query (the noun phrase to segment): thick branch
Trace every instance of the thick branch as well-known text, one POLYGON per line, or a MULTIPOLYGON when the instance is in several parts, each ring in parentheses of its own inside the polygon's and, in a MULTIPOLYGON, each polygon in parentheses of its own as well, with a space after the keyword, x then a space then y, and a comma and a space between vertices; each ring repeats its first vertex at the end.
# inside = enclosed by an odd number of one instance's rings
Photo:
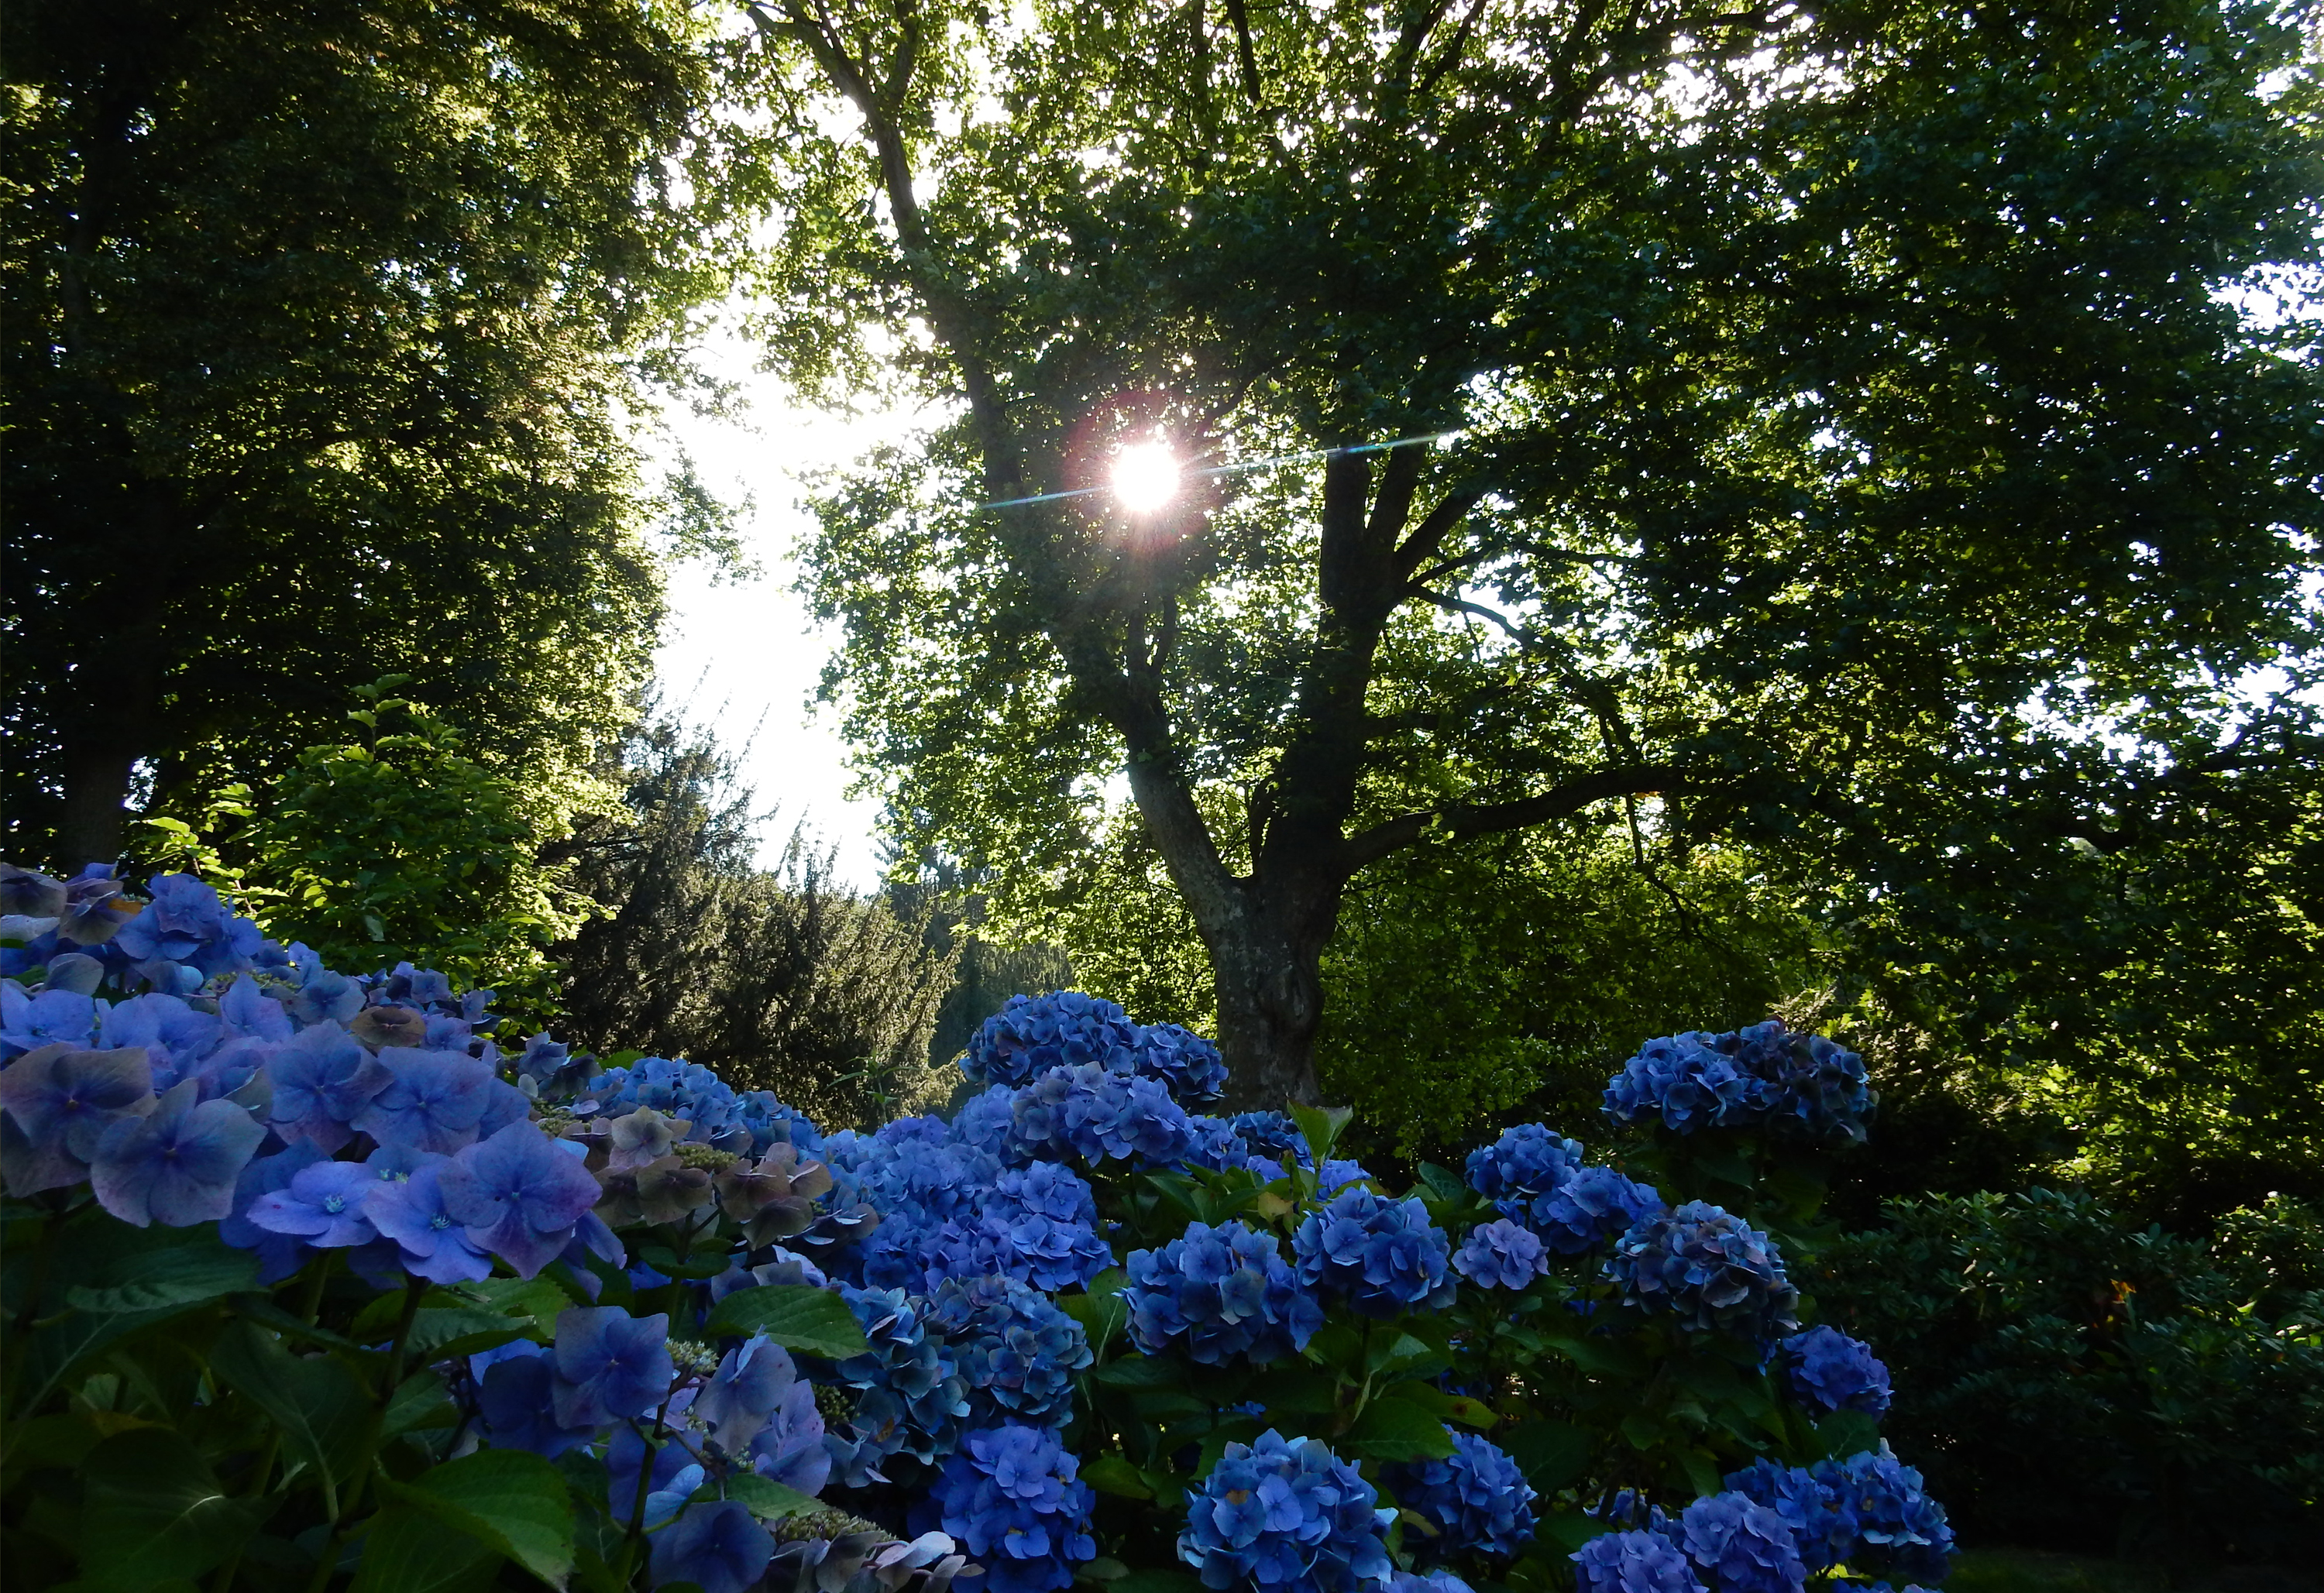
POLYGON ((1683 780, 1680 771, 1669 766, 1641 765, 1593 773, 1532 797, 1498 804, 1449 806, 1400 815, 1346 839, 1342 857, 1350 873, 1415 842, 1434 827, 1455 841, 1525 827, 1575 813, 1597 802, 1620 796, 1655 794, 1680 789, 1683 780))

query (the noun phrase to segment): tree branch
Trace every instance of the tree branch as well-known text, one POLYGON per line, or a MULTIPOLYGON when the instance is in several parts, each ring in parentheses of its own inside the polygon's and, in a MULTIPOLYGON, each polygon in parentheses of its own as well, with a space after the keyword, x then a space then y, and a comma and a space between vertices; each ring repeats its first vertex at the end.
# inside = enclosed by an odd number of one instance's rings
POLYGON ((1481 805, 1451 805, 1400 815, 1346 838, 1341 856, 1350 873, 1411 843, 1434 828, 1455 841, 1525 827, 1576 813, 1594 803, 1617 797, 1659 794, 1682 788, 1684 777, 1671 766, 1640 765, 1587 775, 1537 796, 1509 802, 1481 805))

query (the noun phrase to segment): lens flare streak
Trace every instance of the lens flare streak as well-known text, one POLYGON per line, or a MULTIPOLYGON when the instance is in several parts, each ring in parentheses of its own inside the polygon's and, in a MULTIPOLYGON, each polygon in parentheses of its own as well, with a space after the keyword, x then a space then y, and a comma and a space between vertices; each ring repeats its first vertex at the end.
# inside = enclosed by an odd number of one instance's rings
MULTIPOLYGON (((1213 479, 1280 465, 1333 457, 1341 455, 1359 455, 1447 441, 1465 434, 1456 430, 1337 448, 1301 450, 1254 459, 1179 472, 1181 479, 1213 479)), ((992 502, 978 506, 982 509, 1001 509, 1065 501, 1120 491, 1118 483, 1111 480, 1104 484, 992 502)))

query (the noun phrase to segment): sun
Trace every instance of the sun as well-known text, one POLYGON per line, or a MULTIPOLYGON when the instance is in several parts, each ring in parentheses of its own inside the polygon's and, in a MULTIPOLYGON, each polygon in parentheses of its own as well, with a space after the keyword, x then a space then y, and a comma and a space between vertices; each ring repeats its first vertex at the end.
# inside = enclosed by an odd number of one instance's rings
POLYGON ((1167 441, 1159 439, 1122 447, 1114 459, 1111 479, 1111 492, 1124 509, 1133 515, 1149 514, 1162 508, 1176 496, 1180 485, 1182 466, 1167 441))

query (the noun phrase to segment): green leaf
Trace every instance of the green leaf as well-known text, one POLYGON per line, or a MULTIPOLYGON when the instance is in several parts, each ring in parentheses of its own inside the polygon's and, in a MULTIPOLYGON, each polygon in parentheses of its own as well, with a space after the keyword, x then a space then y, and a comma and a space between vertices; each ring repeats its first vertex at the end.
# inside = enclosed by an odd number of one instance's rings
POLYGON ((448 1531, 435 1515, 398 1503, 378 1513, 364 1538, 362 1556, 350 1593, 484 1593, 494 1586, 503 1556, 474 1536, 460 1531, 448 1531))
POLYGON ((277 1340, 249 1321, 236 1318, 225 1327, 211 1349, 211 1365, 237 1392, 259 1406, 281 1432, 288 1452, 313 1467, 324 1493, 327 1512, 337 1517, 341 1492, 360 1463, 371 1416, 368 1395, 342 1364, 328 1357, 307 1359, 292 1356, 277 1340))
POLYGON ((1127 1575, 1108 1583, 1109 1593, 1204 1593, 1204 1586, 1198 1578, 1189 1572, 1172 1568, 1133 1569, 1127 1575))
POLYGON ((1155 1496, 1139 1469, 1120 1455, 1106 1454, 1081 1467, 1079 1476, 1096 1491, 1127 1498, 1144 1500, 1152 1499, 1155 1496))
POLYGON ((1422 1163, 1417 1169, 1417 1174, 1422 1183, 1442 1202, 1453 1202, 1467 1199, 1471 1192, 1463 1180, 1449 1170, 1431 1163, 1422 1163))
POLYGON ((1130 1574, 1128 1566, 1117 1560, 1107 1557, 1101 1557, 1091 1561, 1080 1568, 1079 1579, 1101 1583, 1119 1580, 1130 1574))
POLYGON ((1572 1423, 1548 1419, 1536 1419, 1519 1423, 1494 1441, 1517 1462, 1533 1487, 1545 1496, 1551 1496, 1582 1478, 1587 1469, 1592 1448, 1591 1434, 1572 1423))
POLYGON ((1128 1308, 1118 1294, 1092 1294, 1057 1296, 1056 1304, 1081 1325, 1093 1352, 1102 1353, 1122 1330, 1128 1319, 1128 1308))
POLYGON ((64 1291, 64 1303, 75 1310, 97 1314, 121 1314, 173 1311, 204 1303, 251 1288, 256 1278, 259 1259, 254 1252, 232 1249, 214 1241, 209 1244, 187 1241, 144 1251, 124 1264, 134 1268, 129 1276, 115 1276, 109 1269, 91 1282, 69 1285, 64 1291))
POLYGON ((1369 1404, 1350 1431, 1333 1444, 1345 1453, 1373 1459, 1391 1461, 1448 1458, 1455 1452, 1452 1436, 1442 1421, 1416 1405, 1401 1400, 1375 1400, 1369 1404))
POLYGON ((762 1520, 778 1520, 811 1512, 823 1507, 816 1498, 755 1474, 742 1471, 729 1478, 725 1482, 726 1496, 742 1504, 762 1520))
POLYGON ((1089 1375, 1094 1382, 1115 1387, 1146 1389, 1183 1386, 1185 1379, 1184 1368, 1176 1361, 1166 1358, 1130 1355, 1100 1367, 1089 1375))
POLYGON ((89 1453, 82 1471, 85 1491, 79 1538, 82 1584, 90 1588, 147 1589, 173 1579, 199 1577, 225 1561, 259 1524, 260 1509, 254 1502, 228 1497, 206 1462, 183 1437, 168 1428, 142 1428, 110 1438, 89 1453))
POLYGON ((410 1355, 432 1360, 448 1358, 493 1348, 536 1331, 530 1321, 516 1321, 503 1313, 475 1307, 454 1307, 438 1309, 424 1308, 415 1313, 407 1343, 410 1355), (463 1350, 441 1354, 447 1347, 463 1340, 490 1340, 474 1344, 463 1350))
POLYGON ((562 1588, 574 1565, 574 1512, 568 1488, 556 1468, 540 1457, 514 1450, 483 1450, 429 1469, 409 1485, 381 1477, 379 1486, 384 1496, 404 1509, 429 1515, 521 1566, 551 1587, 562 1588))
POLYGON ((1439 1421, 1458 1423, 1482 1430, 1496 1425, 1499 1417, 1489 1406, 1472 1397, 1453 1395, 1429 1384, 1412 1379, 1389 1385, 1376 1395, 1375 1398, 1400 1400, 1418 1406, 1439 1421))
POLYGON ((835 1292, 805 1285, 772 1285, 738 1290, 720 1302, 705 1326, 707 1338, 744 1337, 760 1331, 782 1347, 841 1359, 867 1352, 870 1347, 862 1326, 843 1299, 835 1292))
POLYGON ((1319 1108, 1294 1104, 1288 1108, 1288 1112, 1299 1128, 1316 1165, 1320 1167, 1353 1117, 1353 1109, 1348 1107, 1319 1108))
POLYGON ((1843 1459, 1875 1447, 1878 1441, 1879 1423, 1876 1418, 1858 1411, 1841 1410, 1831 1414, 1816 1424, 1817 1436, 1826 1458, 1843 1459))
POLYGON ((1699 1496, 1714 1495, 1720 1492, 1723 1485, 1719 1469, 1713 1458, 1703 1450, 1689 1449, 1680 1456, 1681 1464, 1687 1476, 1691 1487, 1699 1496))
POLYGON ((459 1408, 451 1401, 441 1376, 431 1367, 424 1367, 406 1377, 392 1395, 383 1418, 383 1435, 392 1436, 408 1432, 457 1425, 459 1408))

